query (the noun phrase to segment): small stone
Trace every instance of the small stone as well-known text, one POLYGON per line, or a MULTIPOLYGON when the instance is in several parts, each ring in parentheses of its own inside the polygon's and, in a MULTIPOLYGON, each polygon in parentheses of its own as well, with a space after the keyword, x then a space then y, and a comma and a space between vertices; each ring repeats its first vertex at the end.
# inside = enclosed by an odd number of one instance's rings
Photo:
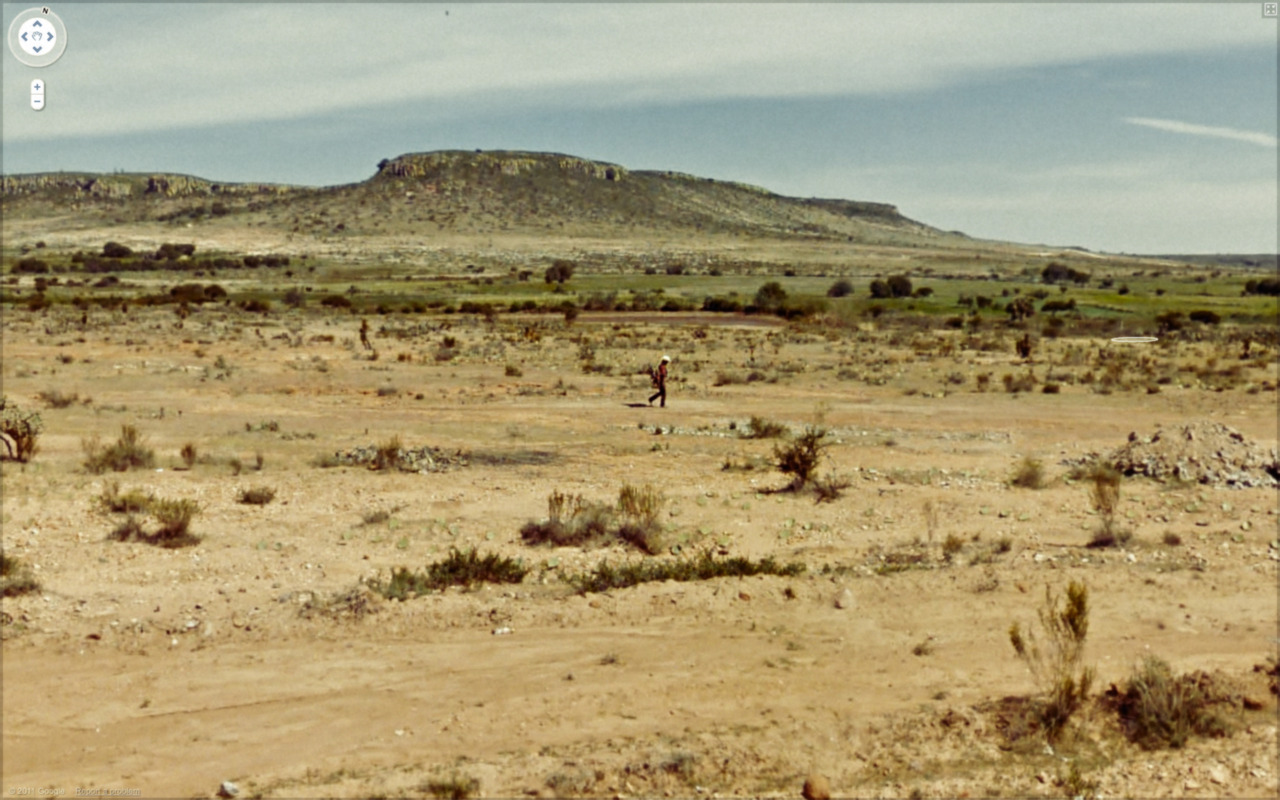
POLYGON ((845 587, 834 597, 834 606, 838 609, 847 609, 852 607, 854 603, 854 598, 853 594, 849 588, 845 587))
POLYGON ((240 789, 236 784, 230 781, 222 781, 217 792, 217 797, 228 798, 233 798, 239 795, 240 789))
POLYGON ((802 795, 805 800, 830 800, 831 794, 829 782, 824 776, 816 774, 811 774, 805 781, 802 788, 802 795))
POLYGON ((512 628, 505 626, 504 626, 493 629, 492 635, 496 636, 509 635, 513 633, 512 628))
POLYGON ((1230 779, 1227 770, 1221 765, 1215 764, 1208 769, 1211 782, 1221 785, 1226 785, 1230 779))
POLYGON ((743 601, 751 601, 751 595, 744 591, 738 593, 738 598, 743 601))
POLYGON ((1193 779, 1188 778, 1184 783, 1184 790, 1196 790, 1201 788, 1201 784, 1197 781, 1193 779))

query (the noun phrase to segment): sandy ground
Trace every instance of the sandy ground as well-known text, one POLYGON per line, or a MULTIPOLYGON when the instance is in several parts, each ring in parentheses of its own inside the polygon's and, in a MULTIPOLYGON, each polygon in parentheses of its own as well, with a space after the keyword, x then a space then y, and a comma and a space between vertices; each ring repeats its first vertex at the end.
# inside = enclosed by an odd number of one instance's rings
POLYGON ((3 548, 32 566, 44 591, 4 600, 3 794, 73 796, 79 787, 137 791, 141 796, 210 796, 224 779, 261 796, 414 796, 447 791, 439 783, 474 781, 480 796, 797 796, 807 776, 823 775, 835 796, 1065 796, 1074 767, 1100 796, 1277 796, 1276 703, 1258 666, 1277 651, 1277 491, 1125 480, 1119 522, 1135 536, 1125 548, 1085 549, 1098 523, 1083 483, 1065 481, 1065 460, 1193 419, 1225 422, 1263 448, 1277 444, 1276 394, 1178 387, 1103 395, 1072 385, 1056 395, 974 391, 973 373, 1021 371, 1009 355, 967 352, 930 357, 784 329, 713 327, 697 338, 695 321, 546 322, 539 339, 524 337, 519 321, 492 328, 456 317, 450 330, 377 338, 377 362, 354 346, 355 323, 305 315, 260 324, 197 314, 179 331, 171 313, 133 311, 128 325, 10 314, 4 329, 4 393, 29 408, 40 391, 77 392, 92 402, 42 412, 48 430, 31 464, 3 463, 3 548), (1141 751, 1091 706, 1057 747, 1003 736, 999 700, 1032 695, 1036 684, 1007 641, 1010 622, 1033 623, 1047 585, 1059 592, 1072 578, 1087 583, 1093 607, 1086 659, 1097 668, 1099 689, 1124 680, 1143 655, 1158 654, 1180 671, 1213 671, 1262 709, 1233 712, 1235 734, 1173 751, 1141 751), (667 540, 682 548, 805 563, 805 575, 662 583, 579 596, 561 577, 601 561, 640 558, 627 549, 533 548, 520 541, 520 525, 543 516, 553 489, 611 502, 623 484, 652 484, 667 495, 667 540), (522 558, 534 568, 523 582, 379 603, 360 619, 315 607, 394 566, 424 566, 456 546, 522 558), (769 465, 772 442, 739 437, 752 414, 800 428, 817 420, 831 430, 828 470, 853 481, 841 499, 817 505, 810 494, 773 493, 786 479, 769 465), (106 539, 118 520, 95 503, 107 482, 200 502, 199 546, 173 550, 106 539), (313 466, 315 458, 392 438, 466 453, 467 465, 428 475, 313 466), (157 452, 159 469, 102 476, 85 472, 80 441, 95 434, 110 442, 124 423, 137 425, 157 452), (649 382, 635 372, 665 351, 676 357, 668 408, 643 406, 649 382), (885 386, 838 378, 838 369, 875 351, 889 360, 885 386), (1009 488, 1006 478, 1024 455, 1043 459, 1050 483, 1042 490, 1009 488), (755 369, 780 380, 716 386, 716 372, 755 369), (893 554, 922 553, 924 568, 877 574, 893 554), (236 502, 242 488, 272 486, 276 500, 260 508, 236 502), (584 374, 580 359, 587 344, 613 372, 584 374), (460 339, 454 361, 432 357, 444 334, 460 339), (185 470, 177 451, 190 441, 204 458, 185 470), (948 535, 965 542, 949 562, 941 554, 948 535), (959 370, 968 383, 947 387, 940 375, 959 370))

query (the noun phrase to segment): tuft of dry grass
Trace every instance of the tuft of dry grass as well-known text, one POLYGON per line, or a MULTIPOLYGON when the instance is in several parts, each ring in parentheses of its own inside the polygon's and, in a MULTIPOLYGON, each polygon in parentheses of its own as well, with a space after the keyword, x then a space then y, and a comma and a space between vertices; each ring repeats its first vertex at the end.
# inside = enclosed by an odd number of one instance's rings
POLYGON ((274 499, 276 492, 274 488, 266 486, 259 486, 246 489, 241 489, 238 494, 237 501, 242 504, 259 505, 264 505, 270 502, 274 499))
POLYGON ((1084 647, 1088 632, 1089 618, 1088 589, 1084 583, 1072 580, 1068 585, 1065 600, 1060 604, 1057 596, 1046 586, 1044 605, 1039 611, 1039 619, 1046 642, 1043 647, 1029 628, 1025 633, 1016 621, 1010 626, 1009 637, 1016 654, 1026 665, 1039 685, 1042 695, 1036 706, 1038 719, 1051 740, 1055 739, 1075 712, 1082 706, 1087 697, 1095 675, 1093 668, 1082 666, 1084 647))

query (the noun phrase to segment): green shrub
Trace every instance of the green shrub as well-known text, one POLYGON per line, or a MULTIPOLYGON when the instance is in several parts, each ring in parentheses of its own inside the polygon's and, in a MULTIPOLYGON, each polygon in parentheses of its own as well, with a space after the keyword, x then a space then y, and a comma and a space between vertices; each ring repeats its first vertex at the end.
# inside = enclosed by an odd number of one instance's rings
POLYGON ((121 434, 116 442, 104 449, 96 436, 81 443, 86 457, 84 465, 88 471, 97 474, 110 470, 121 472, 134 468, 152 468, 155 460, 154 451, 145 446, 143 438, 134 425, 124 424, 121 428, 121 434))
POLYGON ((605 561, 598 565, 593 571, 572 576, 567 581, 581 593, 606 591, 615 588, 625 588, 646 582, 671 580, 678 581, 704 580, 719 577, 746 577, 765 574, 793 577, 804 573, 805 565, 798 563, 779 565, 771 556, 756 562, 740 557, 717 559, 708 551, 704 551, 698 556, 670 561, 647 560, 614 566, 605 561))
POLYGON ((493 554, 481 556, 475 550, 463 551, 453 548, 446 559, 431 564, 423 571, 415 572, 403 567, 394 568, 388 580, 384 581, 377 578, 368 581, 368 586, 374 591, 390 599, 408 599, 411 593, 416 595, 453 586, 469 587, 475 583, 520 583, 529 570, 519 561, 493 554))
POLYGON ((847 279, 839 279, 828 289, 827 296, 833 298, 847 297, 853 293, 854 289, 852 282, 847 279))
POLYGON ((1043 725, 1050 739, 1055 739, 1070 718, 1086 699, 1095 674, 1093 668, 1082 666, 1083 652, 1088 630, 1088 590, 1085 584, 1072 580, 1068 586, 1065 602, 1060 606, 1057 598, 1046 585, 1044 606, 1039 610, 1039 620, 1047 641, 1043 649, 1030 629, 1024 634, 1018 623, 1014 621, 1009 630, 1010 641, 1017 655, 1027 665, 1043 694, 1037 705, 1039 722, 1043 725))
POLYGON ((1233 698, 1227 693, 1216 691, 1211 677, 1204 673, 1175 675, 1167 663, 1156 656, 1147 656, 1130 677, 1125 692, 1113 699, 1123 729, 1130 739, 1145 749, 1182 748, 1193 735, 1208 736, 1224 736, 1230 732, 1230 722, 1219 706, 1231 707, 1233 698))

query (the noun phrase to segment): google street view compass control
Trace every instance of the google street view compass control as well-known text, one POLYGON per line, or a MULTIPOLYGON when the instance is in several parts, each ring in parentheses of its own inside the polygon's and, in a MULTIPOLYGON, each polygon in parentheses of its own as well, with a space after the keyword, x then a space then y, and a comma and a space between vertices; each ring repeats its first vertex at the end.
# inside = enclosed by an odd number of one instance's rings
POLYGON ((66 48, 66 29, 60 18, 47 7, 26 9, 17 15, 11 23, 8 34, 8 41, 10 49, 16 58, 25 65, 35 67, 45 67, 57 61, 66 48))

